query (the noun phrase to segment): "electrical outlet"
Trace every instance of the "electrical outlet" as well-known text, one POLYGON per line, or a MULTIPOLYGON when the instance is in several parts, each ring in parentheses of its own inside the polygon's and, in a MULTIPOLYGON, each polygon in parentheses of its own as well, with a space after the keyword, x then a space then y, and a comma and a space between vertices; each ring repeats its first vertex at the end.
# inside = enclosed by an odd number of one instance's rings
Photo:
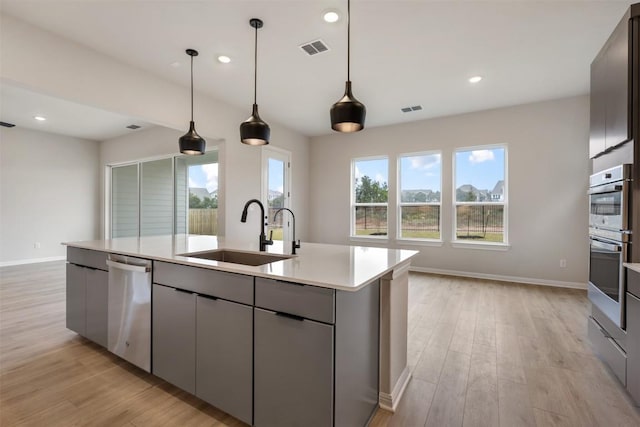
POLYGON ((41 247, 41 243, 39 242, 35 242, 34 244, 34 248, 36 249, 40 249, 41 247))
POLYGON ((565 259, 560 259, 560 268, 566 268, 567 266, 567 260, 565 259))

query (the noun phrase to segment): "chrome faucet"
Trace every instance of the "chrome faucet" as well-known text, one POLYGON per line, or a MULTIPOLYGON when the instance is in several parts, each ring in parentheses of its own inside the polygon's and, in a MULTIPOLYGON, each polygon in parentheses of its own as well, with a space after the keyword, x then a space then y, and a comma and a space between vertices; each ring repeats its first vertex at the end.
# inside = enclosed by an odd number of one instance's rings
POLYGON ((296 249, 301 247, 299 239, 296 243, 295 232, 295 216, 293 212, 290 209, 286 208, 279 208, 274 214, 273 221, 275 222, 278 213, 284 210, 289 211, 293 219, 293 232, 292 251, 291 250, 292 255, 296 255, 296 249))
POLYGON ((261 212, 261 233, 259 239, 259 245, 260 251, 266 251, 266 245, 273 245, 273 240, 267 240, 265 233, 265 227, 267 224, 266 220, 269 218, 265 214, 264 206, 258 199, 252 199, 247 201, 244 207, 241 218, 241 223, 246 223, 247 218, 248 208, 252 203, 256 203, 259 205, 261 212))

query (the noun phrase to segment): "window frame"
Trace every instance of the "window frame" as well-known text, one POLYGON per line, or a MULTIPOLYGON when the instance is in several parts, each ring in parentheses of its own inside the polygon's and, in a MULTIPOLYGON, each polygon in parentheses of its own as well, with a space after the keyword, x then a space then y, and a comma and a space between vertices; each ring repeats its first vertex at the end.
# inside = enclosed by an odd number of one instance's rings
POLYGON ((377 240, 388 241, 390 233, 389 212, 389 191, 387 194, 387 203, 356 203, 355 166, 358 161, 387 160, 387 185, 389 189, 389 155, 375 155, 373 156, 369 156, 353 158, 351 160, 350 187, 350 239, 355 241, 360 240, 364 241, 373 240, 377 240), (356 207, 360 206, 368 207, 369 206, 382 206, 386 207, 387 213, 387 234, 383 236, 373 235, 356 235, 356 207))
POLYGON ((443 193, 443 150, 430 150, 415 152, 398 154, 397 159, 397 178, 396 227, 396 240, 409 243, 441 244, 443 241, 443 230, 442 225, 443 209, 442 205, 443 193), (434 202, 402 202, 402 168, 401 164, 402 158, 424 156, 430 156, 436 154, 440 154, 440 201, 436 203, 434 202), (438 239, 426 238, 402 237, 402 207, 406 206, 439 206, 439 232, 440 236, 438 239))
POLYGON ((508 143, 498 143, 454 148, 452 156, 452 206, 451 243, 453 247, 479 249, 506 250, 510 247, 508 230, 509 228, 508 190, 509 186, 508 165, 508 143), (497 148, 504 149, 504 200, 500 202, 480 203, 482 202, 457 202, 457 184, 456 180, 457 172, 457 166, 456 157, 459 152, 485 150, 492 150, 497 148), (457 238, 457 206, 474 206, 480 205, 503 206, 503 242, 491 242, 483 241, 475 242, 465 241, 457 238))

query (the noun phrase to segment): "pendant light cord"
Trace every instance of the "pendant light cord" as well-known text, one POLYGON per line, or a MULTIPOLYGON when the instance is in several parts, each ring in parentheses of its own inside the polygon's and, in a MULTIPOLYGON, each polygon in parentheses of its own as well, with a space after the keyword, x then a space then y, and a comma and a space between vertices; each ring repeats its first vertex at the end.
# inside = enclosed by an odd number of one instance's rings
POLYGON ((255 27, 255 31, 254 52, 254 104, 258 103, 257 102, 257 51, 258 29, 258 25, 256 25, 255 27))
POLYGON ((348 23, 347 21, 348 37, 348 46, 347 53, 348 51, 347 70, 347 81, 350 81, 350 0, 348 0, 348 10, 347 15, 348 23))
POLYGON ((193 97, 194 99, 193 90, 193 55, 191 55, 191 122, 193 122, 193 112, 194 108, 193 97))

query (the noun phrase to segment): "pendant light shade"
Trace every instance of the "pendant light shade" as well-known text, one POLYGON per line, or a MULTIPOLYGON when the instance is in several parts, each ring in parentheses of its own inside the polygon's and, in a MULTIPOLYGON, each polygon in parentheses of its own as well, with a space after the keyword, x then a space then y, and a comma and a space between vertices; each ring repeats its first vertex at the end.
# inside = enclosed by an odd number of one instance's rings
POLYGON ((193 120, 193 57, 198 55, 197 51, 193 49, 187 49, 186 52, 191 58, 191 118, 189 130, 186 134, 179 138, 179 145, 181 153, 189 155, 200 155, 205 154, 206 142, 203 138, 199 136, 195 129, 195 124, 193 120))
POLYGON ((350 80, 350 0, 348 0, 348 11, 347 16, 348 38, 347 61, 347 80, 345 86, 345 92, 342 98, 332 106, 330 111, 331 125, 332 129, 339 132, 347 133, 360 131, 364 128, 366 113, 366 107, 353 96, 352 91, 352 83, 350 80))
POLYGON ((254 101, 252 109, 252 113, 250 117, 240 125, 240 134, 241 142, 248 145, 264 145, 269 144, 270 132, 269 125, 261 119, 258 112, 257 97, 257 37, 258 29, 263 27, 263 21, 253 17, 250 21, 250 25, 255 29, 254 62, 254 101))

